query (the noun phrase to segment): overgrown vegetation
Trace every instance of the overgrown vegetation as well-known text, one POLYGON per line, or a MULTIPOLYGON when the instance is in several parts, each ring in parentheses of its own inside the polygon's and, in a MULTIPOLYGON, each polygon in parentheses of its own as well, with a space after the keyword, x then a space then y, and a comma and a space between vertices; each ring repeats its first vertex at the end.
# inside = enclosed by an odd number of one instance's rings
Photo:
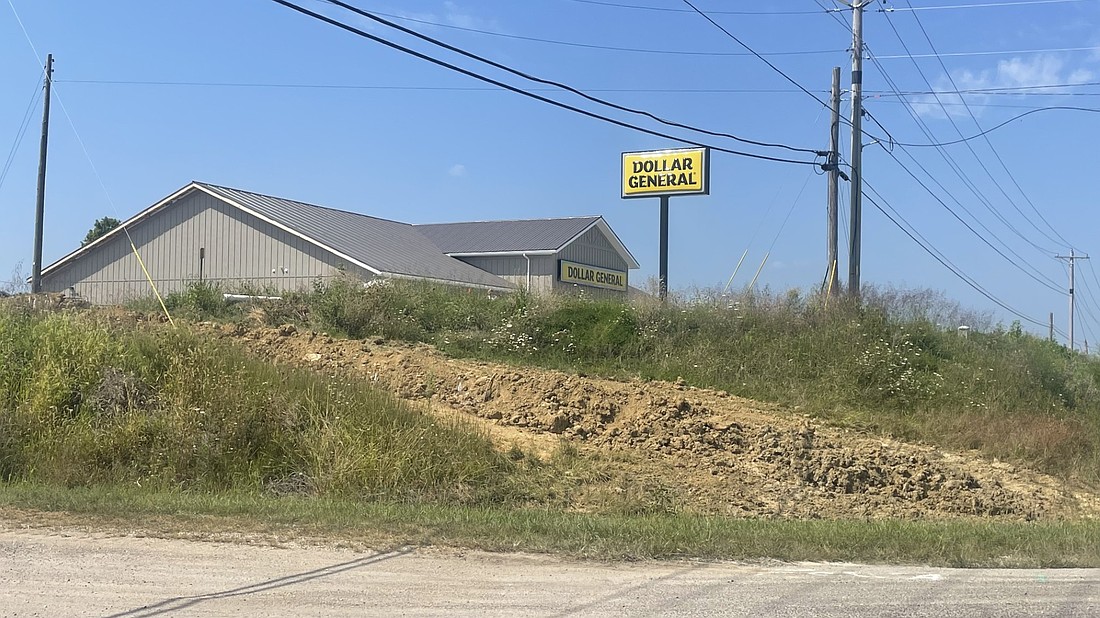
POLYGON ((510 497, 514 462, 494 451, 486 438, 468 426, 440 421, 397 402, 389 396, 347 379, 276 367, 247 358, 231 347, 175 329, 161 328, 149 333, 113 327, 103 320, 4 308, 0 310, 0 480, 79 486, 134 484, 162 489, 248 490, 315 495, 397 499, 490 502, 510 497))
MULTIPOLYGON (((397 542, 442 543, 490 549, 550 550, 610 558, 678 556, 890 561, 961 565, 1096 566, 1096 527, 1091 524, 734 521, 683 513, 665 489, 622 474, 628 467, 582 454, 566 442, 545 462, 516 448, 501 454, 476 430, 411 408, 348 378, 280 368, 249 359, 226 343, 151 323, 136 329, 131 317, 100 313, 45 313, 11 301, 0 305, 0 505, 81 512, 108 518, 162 515, 169 526, 208 526, 212 515, 230 527, 290 527, 397 542)), ((673 379, 794 406, 837 422, 955 447, 973 448, 1097 483, 1100 369, 1096 362, 1013 328, 990 326, 936 297, 872 294, 862 307, 826 306, 815 298, 763 294, 632 305, 575 298, 538 299, 519 294, 493 299, 484 293, 401 282, 370 286, 340 279, 280 300, 258 303, 270 324, 292 323, 332 334, 432 342, 453 354, 611 374, 673 379), (964 339, 954 331, 960 319, 979 327, 964 339)), ((228 305, 217 287, 203 285, 169 297, 170 308, 195 318, 254 319, 256 305, 228 305)))
MULTIPOLYGON (((153 491, 226 492, 479 506, 570 508, 580 505, 606 513, 657 513, 671 510, 667 493, 614 469, 611 462, 581 456, 566 442, 545 462, 515 447, 501 454, 477 428, 461 422, 442 420, 348 376, 324 376, 308 370, 280 367, 250 358, 227 343, 154 322, 140 326, 107 314, 35 311, 29 303, 0 303, 0 483, 26 483, 68 487, 140 486, 153 491)), ((214 294, 194 290, 178 297, 205 303, 214 294)))
POLYGON ((339 278, 262 306, 271 325, 292 322, 334 334, 432 342, 451 355, 545 366, 579 372, 673 380, 794 407, 835 423, 958 449, 978 449, 987 455, 1018 461, 1064 477, 1100 483, 1100 362, 1023 331, 1018 323, 1005 328, 987 316, 966 311, 933 291, 868 290, 860 306, 837 302, 828 307, 817 295, 746 293, 728 296, 700 294, 665 305, 650 301, 631 304, 574 297, 541 298, 518 294, 492 299, 486 293, 407 282, 368 286, 339 278), (964 337, 955 329, 962 324, 971 327, 964 337))

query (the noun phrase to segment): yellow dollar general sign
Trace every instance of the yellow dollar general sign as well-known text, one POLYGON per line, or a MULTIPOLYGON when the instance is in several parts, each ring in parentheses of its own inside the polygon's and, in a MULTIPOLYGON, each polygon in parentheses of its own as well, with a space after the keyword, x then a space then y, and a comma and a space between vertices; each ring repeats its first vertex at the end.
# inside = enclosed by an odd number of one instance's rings
POLYGON ((631 198, 678 195, 709 195, 709 150, 705 148, 682 149, 639 152, 627 152, 622 154, 622 198, 631 198))

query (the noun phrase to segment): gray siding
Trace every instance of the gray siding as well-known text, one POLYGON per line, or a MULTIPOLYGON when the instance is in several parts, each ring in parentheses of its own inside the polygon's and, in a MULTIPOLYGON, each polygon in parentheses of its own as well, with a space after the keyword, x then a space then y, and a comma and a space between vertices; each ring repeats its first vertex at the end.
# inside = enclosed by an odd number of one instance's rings
MULTIPOLYGON (((629 266, 599 229, 594 227, 553 256, 531 256, 531 292, 536 294, 565 293, 583 293, 591 297, 602 298, 626 298, 624 292, 562 282, 558 280, 559 259, 625 272, 629 282, 629 266)), ((499 276, 520 287, 525 287, 527 282, 527 260, 521 256, 482 256, 460 258, 466 263, 499 276)))
MULTIPOLYGON (((521 256, 483 256, 481 257, 463 257, 459 259, 475 267, 499 276, 520 288, 527 287, 527 259, 521 256)), ((552 292, 557 268, 557 258, 553 256, 530 256, 531 278, 531 292, 538 294, 547 294, 552 292)))
MULTIPOLYGON (((130 234, 150 274, 162 295, 182 290, 199 277, 199 248, 205 248, 203 280, 221 285, 229 291, 248 286, 277 290, 288 290, 309 286, 315 279, 334 276, 345 265, 349 273, 370 278, 370 274, 291 234, 228 205, 205 193, 196 190, 151 216, 131 226, 130 234)), ((119 303, 150 295, 151 290, 125 235, 117 234, 99 246, 44 277, 44 288, 49 291, 61 291, 71 286, 81 295, 96 304, 119 303)))

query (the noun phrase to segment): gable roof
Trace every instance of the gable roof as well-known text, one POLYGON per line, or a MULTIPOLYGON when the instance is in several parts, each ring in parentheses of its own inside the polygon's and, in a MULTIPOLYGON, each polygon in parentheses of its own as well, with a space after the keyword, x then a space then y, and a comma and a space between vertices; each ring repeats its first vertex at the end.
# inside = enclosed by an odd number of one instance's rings
POLYGON ((429 238, 445 253, 491 253, 525 251, 557 251, 574 238, 588 229, 600 217, 591 216, 556 219, 511 220, 430 224, 422 224, 414 226, 429 238))
POLYGON ((421 278, 464 283, 494 288, 511 289, 513 285, 503 279, 444 254, 426 237, 409 224, 314 205, 205 183, 193 183, 200 189, 273 222, 294 234, 353 261, 376 274, 421 278))
POLYGON ((504 279, 444 254, 426 237, 407 224, 196 181, 191 183, 129 219, 97 240, 68 254, 41 271, 45 275, 88 252, 146 218, 151 216, 194 191, 201 191, 373 273, 391 277, 423 279, 503 290, 514 289, 514 285, 504 279))
POLYGON ((484 221, 414 225, 415 228, 435 243, 444 253, 454 256, 464 256, 506 254, 554 254, 594 227, 598 227, 613 246, 631 268, 638 268, 639 264, 600 215, 567 218, 484 221))

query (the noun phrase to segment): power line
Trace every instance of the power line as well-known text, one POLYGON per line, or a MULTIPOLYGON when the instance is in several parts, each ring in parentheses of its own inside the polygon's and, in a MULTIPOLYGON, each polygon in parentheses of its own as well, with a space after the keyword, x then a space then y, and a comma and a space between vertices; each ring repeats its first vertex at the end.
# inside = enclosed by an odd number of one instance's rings
MULTIPOLYGON (((996 94, 1023 95, 1035 90, 1059 89, 1075 87, 1083 87, 1100 86, 1100 82, 1092 81, 1090 82, 1081 82, 1019 86, 1009 86, 963 89, 943 90, 901 91, 895 94, 899 96, 930 95, 945 94, 956 95, 967 94, 996 94)), ((1049 93, 1049 96, 1059 96, 1070 95, 1079 93, 1060 93, 1049 93)), ((1046 96, 1048 93, 1037 93, 1046 96)))
MULTIPOLYGON (((341 90, 451 92, 501 92, 499 87, 461 86, 436 86, 365 84, 285 83, 271 82, 234 82, 214 81, 111 79, 54 79, 54 84, 118 85, 180 87, 241 88, 341 90)), ((586 88, 582 91, 590 93, 675 94, 732 94, 743 95, 766 94, 804 94, 799 89, 714 88, 586 88)), ((1061 109, 1088 112, 1100 112, 1100 108, 1080 108, 1072 106, 1044 106, 970 102, 970 107, 1015 109, 1039 111, 1049 111, 1061 109)), ((865 90, 865 99, 873 99, 878 103, 905 103, 904 98, 911 96, 930 94, 926 92, 902 92, 900 97, 891 91, 865 90)), ((1076 95, 1085 96, 1100 96, 1100 92, 1092 93, 1064 93, 1056 96, 1076 95)), ((558 92, 557 88, 528 88, 533 92, 558 92)), ((962 106, 962 102, 943 101, 944 106, 962 106)), ((869 137, 883 141, 891 140, 865 133, 869 137)), ((908 144, 912 146, 921 146, 929 144, 908 144)))
MULTIPOLYGON (((989 212, 1010 230, 1023 240, 1044 254, 1049 255, 1051 251, 1040 246, 1025 235, 995 208, 987 196, 979 190, 978 186, 963 170, 956 160, 942 147, 936 147, 936 150, 952 170, 989 212)), ((905 108, 931 144, 937 142, 931 130, 909 102, 905 108)), ((1023 217, 1022 212, 992 175, 968 142, 967 147, 985 172, 1004 196, 1023 217)), ((872 53, 871 58, 892 88, 897 88, 888 74, 872 53)), ((945 108, 941 108, 956 131, 962 137, 961 131, 945 108)), ((908 53, 908 48, 890 19, 887 19, 903 47, 908 53)), ((918 65, 916 67, 924 82, 931 87, 930 81, 918 65)), ((1034 227, 1032 222, 1024 216, 1025 220, 1034 227)), ((1037 231, 1050 238, 1041 229, 1037 231)), ((1006 243, 998 238, 998 241, 1008 247, 1006 243)), ((876 119, 875 123, 882 127, 876 119)), ((937 95, 936 100, 941 101, 937 95)))
MULTIPOLYGON (((692 10, 686 9, 680 9, 668 7, 658 7, 606 1, 607 0, 570 0, 579 3, 637 10, 645 10, 663 12, 671 12, 688 13, 692 10)), ((822 13, 821 11, 749 11, 723 10, 715 10, 709 12, 717 14, 751 16, 752 15, 770 16, 775 15, 818 15, 822 13)))
MULTIPOLYGON (((1036 113, 1050 111, 1073 111, 1095 113, 1100 113, 1100 109, 1069 106, 1045 106, 1047 107, 1034 108, 1010 118, 988 129, 983 130, 973 135, 954 140, 931 143, 910 143, 894 141, 891 137, 888 141, 893 145, 911 147, 940 147, 967 142, 982 137, 1017 120, 1036 113)), ((965 103, 955 105, 966 105, 965 103)))
MULTIPOLYGON (((698 146, 707 146, 706 144, 631 124, 543 96, 480 74, 403 46, 295 4, 286 0, 271 0, 274 2, 315 19, 417 58, 473 78, 550 105, 625 128, 662 138, 698 146)), ((805 165, 817 165, 817 162, 781 158, 729 149, 710 145, 713 150, 739 156, 771 161, 805 165)))
MULTIPOLYGON (((994 251, 1007 262, 1038 283, 1056 292, 1062 291, 1052 280, 1044 280, 1011 258, 980 233, 940 198, 928 186, 897 158, 893 152, 886 150, 887 154, 912 178, 957 220, 980 240, 994 251)), ((1024 258, 1014 251, 1001 239, 986 226, 936 179, 932 177, 933 181, 986 232, 1004 246, 1006 250, 1022 263, 1030 265, 1024 258)), ((930 173, 914 158, 910 157, 923 172, 931 177, 930 173)), ((1040 272, 1035 268, 1036 273, 1040 272)))
MULTIPOLYGON (((200 81, 177 80, 101 79, 54 79, 55 84, 126 85, 157 86, 310 89, 419 91, 467 92, 500 92, 498 87, 458 86, 427 86, 371 84, 334 84, 312 83, 200 81)), ((800 90, 795 89, 735 88, 592 88, 584 87, 584 92, 681 94, 805 94, 800 90)), ((864 90, 865 99, 873 99, 879 103, 902 103, 904 98, 931 95, 931 91, 908 91, 864 90)), ((969 102, 970 107, 984 107, 1037 110, 1051 110, 1064 108, 1061 106, 1040 106, 969 102)), ((1002 93, 987 93, 1023 96, 1100 96, 1100 92, 1036 93, 1002 93)), ((528 88, 535 92, 558 92, 557 88, 528 88)), ((964 94, 973 91, 938 91, 942 94, 964 94)), ((962 102, 943 101, 944 106, 962 106, 962 102)), ((1095 108, 1084 108, 1079 111, 1095 111, 1095 108)), ((1072 106, 1064 106, 1067 110, 1072 106)))
POLYGON ((741 46, 766 64, 774 71, 778 73, 794 86, 813 98, 824 107, 828 107, 828 104, 822 99, 799 83, 760 54, 746 44, 731 32, 717 22, 706 13, 697 8, 690 0, 683 0, 694 12, 701 16, 741 46))
MULTIPOLYGON (((644 48, 615 46, 513 34, 458 25, 378 11, 374 11, 374 14, 402 21, 488 36, 544 44, 585 49, 643 54, 718 57, 735 57, 752 55, 747 52, 728 52, 693 50, 644 48)), ((958 57, 1078 52, 1100 50, 1100 45, 1080 47, 1046 48, 1042 49, 965 51, 940 53, 946 57, 958 57)), ((797 56, 839 54, 847 50, 805 50, 761 52, 762 56, 797 56)), ((792 14, 790 13, 745 13, 718 11, 707 11, 712 14, 792 14)), ((906 55, 881 55, 879 59, 908 59, 906 55)), ((935 57, 931 54, 917 54, 917 58, 935 57)), ((663 9, 690 13, 690 9, 663 9)), ((655 10, 662 7, 649 7, 655 10)), ((812 11, 815 15, 820 12, 812 11)))
MULTIPOLYGON (((978 129, 983 140, 998 162, 1002 169, 1020 194, 1031 207, 1040 220, 1067 246, 1073 245, 1055 229, 1036 206, 1008 168, 1000 154, 986 135, 973 111, 968 106, 963 105, 967 112, 978 129)), ((936 56, 940 66, 954 89, 958 88, 954 80, 938 52, 918 14, 914 12, 913 17, 933 52, 936 56)), ((1043 231, 1028 218, 997 182, 993 180, 995 184, 1018 212, 1031 224, 1050 240, 1057 242, 1043 231)), ((967 140, 966 144, 987 174, 993 179, 985 165, 971 147, 967 140)), ((910 0, 906 0, 907 5, 912 7, 910 0)), ((887 18, 888 22, 892 24, 891 20, 887 18)), ((960 130, 960 138, 963 137, 960 130)))
MULTIPOLYGON (((976 108, 989 108, 1010 109, 1040 111, 1050 111, 1061 106, 1041 106, 1020 104, 998 103, 971 103, 970 106, 976 108)), ((904 103, 904 101, 897 99, 879 99, 874 102, 878 104, 886 103, 891 104, 900 103, 904 103)), ((1090 112, 1100 112, 1100 108, 1081 108, 1077 111, 1090 112)), ((944 101, 943 106, 961 106, 963 103, 956 102, 944 101)), ((884 139, 881 141, 890 141, 884 139)), ((916 144, 909 144, 914 146, 916 144)))
MULTIPOLYGON (((378 90, 413 91, 474 92, 500 92, 500 87, 460 86, 416 86, 353 84, 337 84, 254 82, 191 81, 177 80, 118 80, 96 79, 57 79, 53 83, 111 85, 174 86, 197 87, 283 88, 290 89, 378 90)), ((582 88, 586 92, 632 93, 719 94, 803 94, 799 91, 791 89, 685 88, 582 88)), ((527 88, 533 92, 559 92, 561 88, 527 88)))
MULTIPOLYGON (((997 210, 947 151, 939 146, 936 151, 964 185, 993 216, 1020 238, 1048 256, 1052 251, 1039 246, 1021 232, 997 210)), ((961 208, 992 236, 1008 249, 1008 244, 998 237, 963 205, 953 194, 917 161, 915 157, 903 146, 901 150, 961 208)), ((935 141, 930 129, 913 107, 909 101, 903 99, 907 112, 931 143, 935 141)), ((878 62, 874 54, 869 57, 879 69, 890 88, 898 89, 892 78, 878 62)), ((868 117, 887 133, 892 142, 897 142, 873 114, 867 112, 868 117)), ((920 182, 912 172, 899 161, 898 162, 904 170, 920 182)), ((926 188, 935 199, 940 199, 926 188)), ((889 154, 897 160, 889 149, 889 154)))
POLYGON ((42 88, 43 80, 40 79, 36 84, 35 90, 25 111, 24 115, 16 132, 16 136, 0 174, 0 187, 2 187, 13 163, 19 147, 30 125, 33 115, 33 110, 42 95, 42 88))
POLYGON ((1057 4, 1081 2, 1091 0, 1012 0, 996 2, 950 5, 915 7, 906 7, 879 9, 880 12, 910 12, 934 10, 947 10, 981 8, 989 8, 1057 4))
MULTIPOLYGON (((1093 322, 1097 322, 1096 312, 1092 309, 1096 304, 1096 297, 1088 285, 1086 279, 1082 277, 1081 281, 1077 286, 1078 289, 1084 290, 1085 294, 1089 297, 1089 302, 1082 296, 1077 299, 1077 304, 1085 315, 1093 322)), ((1095 334, 1090 325, 1088 320, 1080 320, 1086 331, 1088 336, 1092 337, 1093 343, 1097 342, 1095 334)))
MULTIPOLYGON (((951 57, 989 56, 994 55, 1017 55, 1047 53, 1061 53, 1081 51, 1095 51, 1100 50, 1100 46, 1086 46, 1084 47, 1050 48, 1040 49, 1016 50, 1000 50, 957 52, 945 52, 937 54, 915 54, 911 57, 918 58, 951 57)), ((882 55, 878 57, 882 60, 891 59, 908 59, 910 56, 902 55, 882 55)))
MULTIPOLYGON (((399 20, 466 32, 502 38, 577 48, 633 53, 671 55, 708 56, 723 57, 752 55, 746 52, 721 52, 624 47, 585 43, 512 34, 468 27, 411 17, 375 11, 374 14, 399 20)), ((845 50, 802 50, 796 51, 767 52, 762 55, 768 56, 785 56, 818 55, 841 53, 845 50)), ((686 12, 691 12, 685 9, 677 9, 686 12)))
POLYGON ((937 250, 918 232, 906 228, 906 226, 913 227, 872 187, 865 183, 868 190, 876 195, 886 206, 886 208, 865 191, 863 196, 869 201, 892 223, 896 226, 927 253, 943 266, 976 291, 986 298, 1011 314, 1029 323, 1042 327, 1046 324, 1020 312, 993 295, 975 280, 964 273, 948 259, 937 250), (887 207, 893 214, 887 212, 887 207), (899 220, 907 225, 902 225, 899 220))
POLYGON ((354 6, 338 0, 325 0, 326 2, 345 9, 376 22, 465 57, 469 58, 530 81, 563 89, 592 102, 620 111, 643 116, 665 125, 697 132, 715 137, 721 137, 756 146, 785 149, 794 152, 808 153, 817 156, 825 156, 820 150, 795 147, 784 144, 766 142, 744 138, 728 133, 712 131, 665 119, 646 111, 628 107, 596 97, 563 83, 535 76, 457 47, 405 27, 354 6))

